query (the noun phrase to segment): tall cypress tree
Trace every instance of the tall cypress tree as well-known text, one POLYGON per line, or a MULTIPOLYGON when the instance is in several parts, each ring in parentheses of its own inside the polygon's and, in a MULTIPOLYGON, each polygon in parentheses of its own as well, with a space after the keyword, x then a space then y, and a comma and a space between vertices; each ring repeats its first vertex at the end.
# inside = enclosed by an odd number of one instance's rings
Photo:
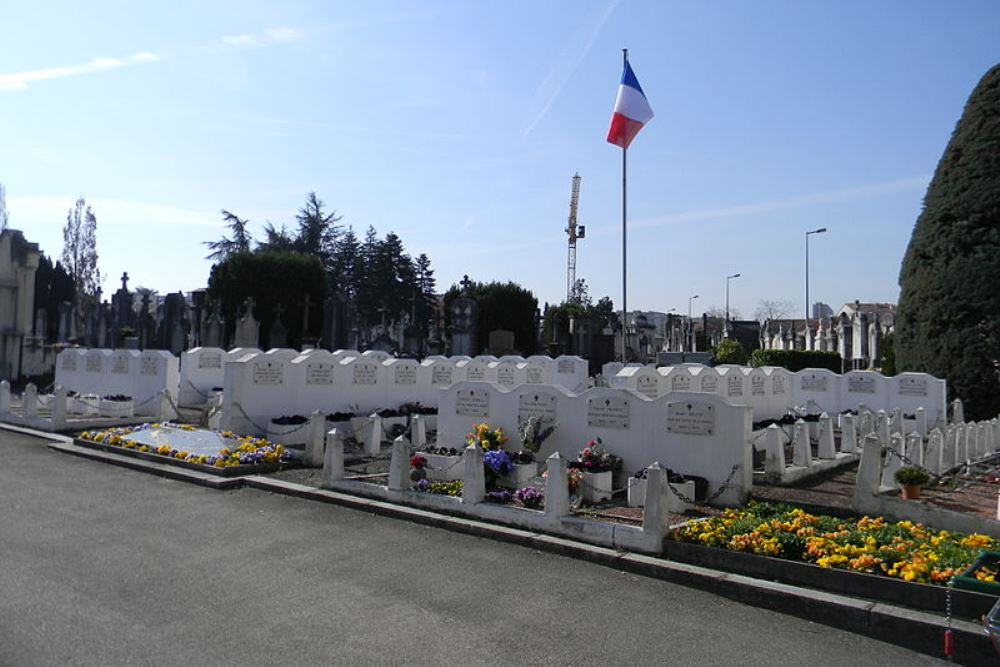
POLYGON ((929 186, 903 262, 900 275, 901 294, 896 325, 896 365, 898 370, 927 372, 948 380, 950 396, 962 398, 967 416, 975 419, 990 418, 1000 413, 1000 291, 996 283, 1000 270, 1000 64, 988 70, 969 98, 929 186))

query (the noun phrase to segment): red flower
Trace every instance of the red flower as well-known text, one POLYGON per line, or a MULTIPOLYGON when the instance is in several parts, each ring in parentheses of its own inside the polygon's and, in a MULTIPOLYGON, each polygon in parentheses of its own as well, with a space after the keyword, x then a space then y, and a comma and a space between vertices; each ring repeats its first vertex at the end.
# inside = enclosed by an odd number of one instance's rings
POLYGON ((427 459, 423 456, 419 455, 416 455, 410 458, 410 466, 417 469, 422 469, 427 463, 427 459))

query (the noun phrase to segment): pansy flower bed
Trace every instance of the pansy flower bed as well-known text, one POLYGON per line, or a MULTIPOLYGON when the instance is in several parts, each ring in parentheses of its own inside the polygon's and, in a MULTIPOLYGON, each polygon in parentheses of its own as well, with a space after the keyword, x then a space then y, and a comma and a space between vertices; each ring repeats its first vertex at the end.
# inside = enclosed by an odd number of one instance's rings
MULTIPOLYGON (((812 563, 821 567, 841 569, 896 578, 907 581, 944 585, 953 576, 967 569, 978 557, 981 549, 997 549, 997 540, 986 535, 953 533, 933 530, 921 524, 905 521, 891 523, 880 517, 848 519, 812 514, 787 505, 767 503, 751 503, 744 508, 728 509, 716 517, 691 522, 669 534, 671 539, 706 546, 812 563)), ((980 575, 986 580, 995 574, 985 569, 980 575)))
POLYGON ((272 443, 265 439, 248 436, 239 436, 231 432, 216 433, 188 425, 168 422, 158 422, 92 431, 84 431, 78 435, 78 443, 86 445, 101 445, 114 447, 144 458, 165 459, 172 463, 177 463, 219 472, 236 470, 245 471, 291 463, 290 453, 283 445, 272 443))

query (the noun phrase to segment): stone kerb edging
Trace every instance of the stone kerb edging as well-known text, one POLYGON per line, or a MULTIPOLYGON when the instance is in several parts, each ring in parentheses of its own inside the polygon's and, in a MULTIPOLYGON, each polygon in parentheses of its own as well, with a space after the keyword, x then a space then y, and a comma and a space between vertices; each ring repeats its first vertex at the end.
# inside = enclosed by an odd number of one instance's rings
POLYGON ((542 420, 543 425, 556 427, 543 444, 539 455, 544 457, 558 451, 566 459, 574 459, 589 440, 600 436, 607 451, 622 458, 625 472, 631 473, 658 460, 676 472, 705 478, 709 482, 708 494, 713 495, 722 485, 727 487, 717 499, 719 505, 742 505, 749 494, 752 482, 751 451, 751 411, 749 407, 729 404, 722 396, 691 392, 676 392, 653 399, 628 389, 592 388, 580 393, 574 393, 557 386, 523 386, 510 389, 483 383, 457 383, 441 393, 438 414, 438 446, 460 447, 472 425, 483 421, 502 428, 513 440, 512 446, 516 448, 518 428, 530 417, 542 420))

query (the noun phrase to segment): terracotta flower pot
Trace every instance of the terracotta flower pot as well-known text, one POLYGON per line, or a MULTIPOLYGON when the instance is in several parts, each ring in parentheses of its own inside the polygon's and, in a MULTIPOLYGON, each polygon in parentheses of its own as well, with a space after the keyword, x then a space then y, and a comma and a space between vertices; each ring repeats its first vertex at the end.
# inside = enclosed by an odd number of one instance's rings
POLYGON ((920 491, 921 487, 918 485, 901 485, 901 494, 903 499, 912 500, 916 500, 920 499, 920 491))

